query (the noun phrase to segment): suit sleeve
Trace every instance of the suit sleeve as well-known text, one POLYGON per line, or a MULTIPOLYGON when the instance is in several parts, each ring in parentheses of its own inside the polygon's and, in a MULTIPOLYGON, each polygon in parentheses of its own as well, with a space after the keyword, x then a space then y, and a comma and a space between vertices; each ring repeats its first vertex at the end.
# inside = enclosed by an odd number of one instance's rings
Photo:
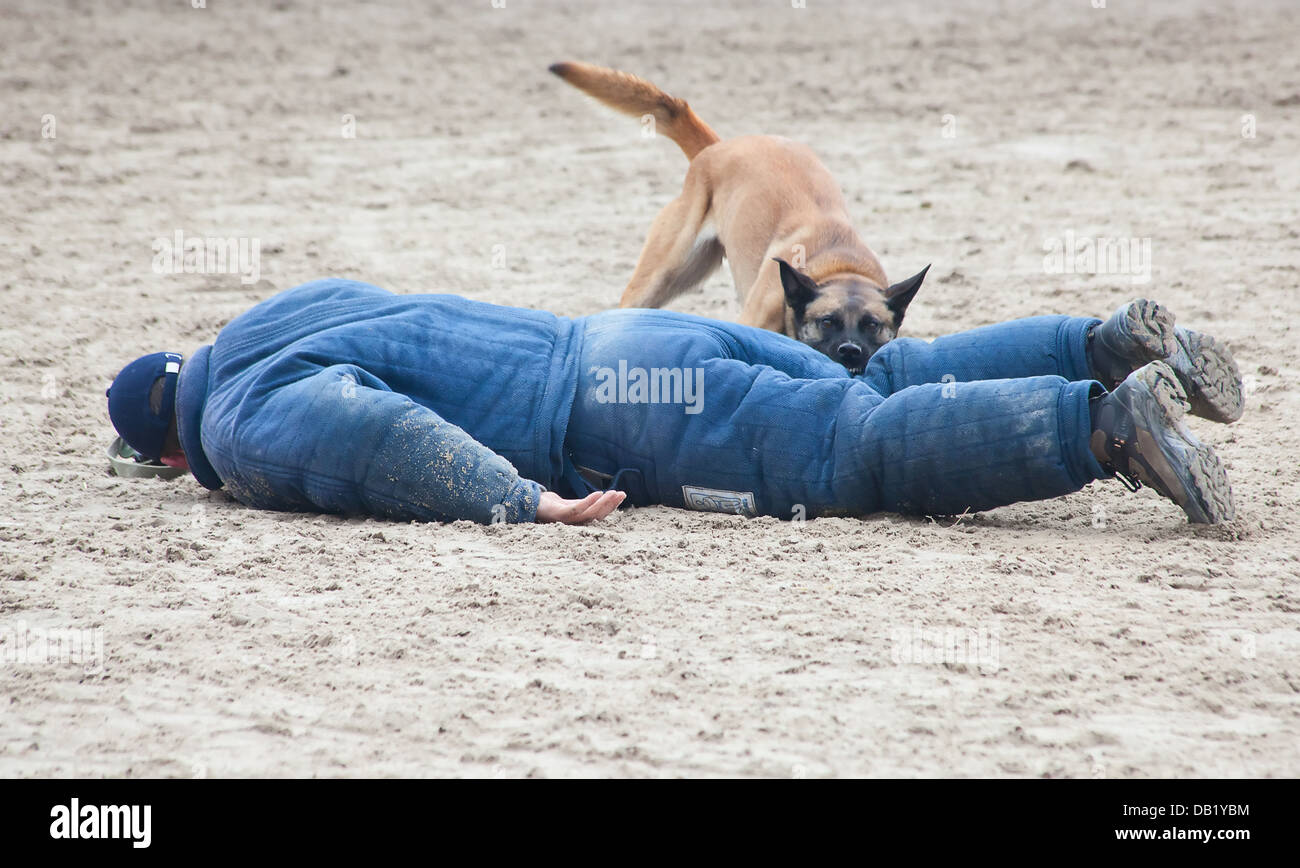
POLYGON ((396 392, 355 366, 336 365, 273 390, 240 425, 234 479, 225 480, 235 498, 266 507, 370 515, 401 520, 469 520, 482 523, 535 521, 542 485, 520 477, 511 463, 435 412, 396 392))
POLYGON ((723 324, 719 330, 724 331, 730 357, 752 365, 766 366, 785 374, 793 379, 806 379, 845 378, 849 374, 842 365, 807 345, 774 332, 723 324))

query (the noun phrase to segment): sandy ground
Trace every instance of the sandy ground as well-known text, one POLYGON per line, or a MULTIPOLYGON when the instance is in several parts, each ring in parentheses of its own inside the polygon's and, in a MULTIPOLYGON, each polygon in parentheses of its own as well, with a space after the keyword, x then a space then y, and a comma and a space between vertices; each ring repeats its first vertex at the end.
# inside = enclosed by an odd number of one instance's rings
MULTIPOLYGON (((1300 171, 1300 13, 1291 2, 1018 3, 677 2, 337 3, 66 3, 5 1, 0 7, 0 686, 0 776, 1298 776, 1300 767, 1300 532, 1296 531, 1300 171), (676 149, 562 85, 545 66, 568 57, 637 70, 686 98, 723 134, 780 133, 813 144, 842 184, 860 229, 895 278, 935 263, 904 330, 920 338, 1037 312, 1099 313, 1146 294, 1231 343, 1251 390, 1246 418, 1230 428, 1194 422, 1229 464, 1241 517, 1230 526, 1196 530, 1156 495, 1098 483, 1069 498, 942 521, 893 517, 789 523, 658 509, 624 512, 599 527, 416 525, 254 512, 194 483, 125 480, 107 475, 104 387, 129 358, 165 347, 190 352, 257 299, 321 275, 355 276, 401 292, 445 291, 580 316, 615 303, 651 218, 679 187, 685 164, 676 149), (260 281, 224 274, 155 274, 152 242, 176 233, 258 239, 260 281), (1044 273, 1045 240, 1075 236, 1151 238, 1152 276, 1044 273), (86 647, 37 643, 85 632, 86 647)), ((722 318, 738 311, 725 270, 675 307, 722 318)))

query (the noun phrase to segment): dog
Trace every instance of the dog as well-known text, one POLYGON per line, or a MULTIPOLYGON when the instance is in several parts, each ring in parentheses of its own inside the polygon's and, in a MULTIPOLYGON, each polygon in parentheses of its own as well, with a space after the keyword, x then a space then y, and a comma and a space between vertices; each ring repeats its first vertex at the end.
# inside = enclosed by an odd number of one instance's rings
POLYGON ((615 110, 653 121, 656 131, 676 142, 690 162, 681 195, 663 209, 654 221, 631 278, 621 297, 620 307, 660 307, 707 279, 726 258, 729 262, 742 308, 740 323, 783 333, 805 343, 859 374, 873 353, 895 337, 928 269, 891 286, 877 258, 852 228, 844 200, 834 179, 809 147, 782 137, 759 135, 722 140, 688 105, 645 80, 628 73, 578 62, 564 62, 552 65, 549 71, 615 110))

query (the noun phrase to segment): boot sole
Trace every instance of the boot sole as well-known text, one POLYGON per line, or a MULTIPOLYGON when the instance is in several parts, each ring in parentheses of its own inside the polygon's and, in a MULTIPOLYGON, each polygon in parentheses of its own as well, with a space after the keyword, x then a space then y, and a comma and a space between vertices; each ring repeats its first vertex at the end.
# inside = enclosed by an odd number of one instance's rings
POLYGON ((1183 423, 1187 408, 1187 393, 1175 369, 1165 362, 1153 362, 1135 373, 1136 378, 1145 387, 1151 398, 1150 407, 1169 434, 1162 439, 1161 448, 1171 465, 1180 470, 1181 497, 1174 498, 1192 523, 1218 523, 1233 520, 1235 513, 1230 484, 1224 467, 1212 448, 1196 439, 1183 423))
POLYGON ((1176 333, 1179 350, 1168 360, 1187 391, 1192 414, 1225 424, 1237 421, 1244 412, 1244 396, 1240 374, 1231 353, 1211 336, 1179 328, 1176 333))
POLYGON ((1133 354, 1130 358, 1138 367, 1152 361, 1166 359, 1179 349, 1175 327, 1175 315, 1154 301, 1139 299, 1128 305, 1123 322, 1123 328, 1132 342, 1133 354))
POLYGON ((1169 362, 1186 392, 1192 415, 1226 424, 1237 421, 1244 411, 1244 396, 1240 374, 1231 353, 1210 335, 1175 327, 1175 314, 1153 301, 1139 299, 1128 306, 1123 323, 1133 349, 1131 359, 1136 366, 1163 359, 1169 362))

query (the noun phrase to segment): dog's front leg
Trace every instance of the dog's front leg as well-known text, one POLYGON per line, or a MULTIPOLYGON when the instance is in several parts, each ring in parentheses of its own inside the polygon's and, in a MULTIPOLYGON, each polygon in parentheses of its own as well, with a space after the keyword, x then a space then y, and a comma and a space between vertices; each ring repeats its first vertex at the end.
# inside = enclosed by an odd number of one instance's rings
POLYGON ((768 258, 760 268, 754 282, 748 289, 739 319, 741 324, 786 334, 791 337, 797 337, 790 333, 792 324, 788 322, 787 308, 780 278, 778 262, 768 258))

